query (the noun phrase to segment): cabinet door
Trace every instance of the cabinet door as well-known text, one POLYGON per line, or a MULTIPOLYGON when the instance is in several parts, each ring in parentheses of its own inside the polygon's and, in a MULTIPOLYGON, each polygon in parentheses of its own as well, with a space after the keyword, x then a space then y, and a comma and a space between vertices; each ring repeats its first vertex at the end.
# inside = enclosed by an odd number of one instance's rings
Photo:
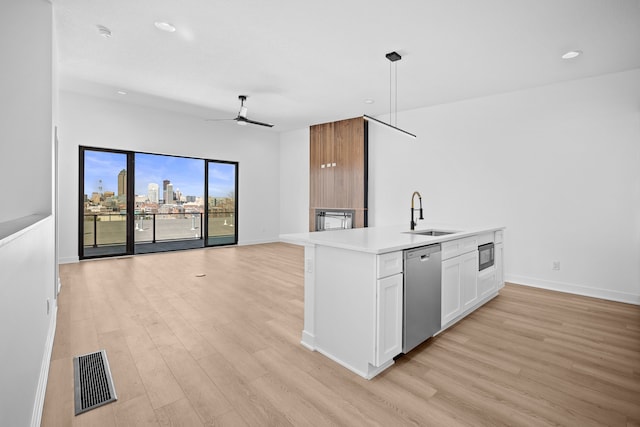
POLYGON ((364 132, 364 119, 360 118, 345 120, 334 123, 334 157, 335 167, 333 167, 334 181, 336 192, 335 197, 336 207, 343 208, 365 208, 365 155, 364 132))
MULTIPOLYGON (((322 136, 322 128, 318 126, 310 126, 310 143, 309 147, 310 151, 310 186, 309 190, 310 194, 310 208, 320 207, 321 193, 322 188, 320 179, 321 165, 323 161, 322 144, 321 140, 322 136)), ((315 231, 314 227, 311 231, 315 231)))
POLYGON ((496 286, 498 290, 504 287, 504 259, 503 244, 495 244, 495 256, 496 278, 496 286))
POLYGON ((497 282, 496 278, 497 276, 497 271, 495 267, 494 267, 479 273, 478 278, 478 290, 479 298, 483 298, 487 295, 490 294, 496 290, 497 282))
POLYGON ((472 306, 478 301, 478 266, 479 263, 477 250, 460 256, 461 270, 462 306, 463 311, 472 306))
POLYGON ((334 126, 332 123, 311 126, 310 131, 310 207, 334 207, 332 202, 334 184, 333 175, 334 151, 333 147, 334 131, 334 126))
POLYGON ((332 122, 325 126, 322 142, 323 161, 321 165, 322 207, 338 207, 336 200, 335 179, 335 169, 337 164, 335 157, 335 126, 332 122))
POLYGON ((462 312, 461 299, 461 277, 462 275, 460 257, 453 257, 442 262, 441 304, 442 326, 444 326, 449 322, 454 319, 462 312))
POLYGON ((402 352, 402 328, 403 286, 403 274, 397 274, 392 276, 377 280, 376 317, 376 356, 375 365, 380 366, 389 361, 402 352))

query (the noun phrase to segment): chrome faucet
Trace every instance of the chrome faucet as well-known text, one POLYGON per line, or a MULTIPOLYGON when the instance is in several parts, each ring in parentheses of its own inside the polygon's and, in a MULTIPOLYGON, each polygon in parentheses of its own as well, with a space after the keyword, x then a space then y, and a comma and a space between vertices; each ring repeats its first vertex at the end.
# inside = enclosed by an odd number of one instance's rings
POLYGON ((414 230, 416 225, 417 225, 417 221, 414 221, 414 204, 415 196, 417 195, 419 199, 420 209, 419 207, 420 211, 419 220, 424 220, 423 213, 422 201, 420 193, 416 191, 414 191, 411 201, 411 215, 410 230, 414 230))

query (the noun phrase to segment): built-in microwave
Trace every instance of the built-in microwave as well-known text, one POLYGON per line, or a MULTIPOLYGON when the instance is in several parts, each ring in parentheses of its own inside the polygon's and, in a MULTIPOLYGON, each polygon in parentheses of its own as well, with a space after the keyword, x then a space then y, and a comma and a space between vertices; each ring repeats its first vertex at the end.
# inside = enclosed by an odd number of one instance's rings
POLYGON ((478 246, 479 258, 479 272, 494 265, 494 255, 495 257, 494 243, 489 243, 478 246))

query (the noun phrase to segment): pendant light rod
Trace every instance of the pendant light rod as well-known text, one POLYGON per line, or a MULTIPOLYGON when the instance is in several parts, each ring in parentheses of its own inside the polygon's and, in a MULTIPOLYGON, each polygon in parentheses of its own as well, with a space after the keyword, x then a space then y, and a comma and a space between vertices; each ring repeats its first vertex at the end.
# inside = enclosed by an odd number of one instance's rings
POLYGON ((366 121, 372 121, 386 126, 402 133, 413 138, 417 138, 416 134, 411 133, 400 128, 374 118, 365 114, 363 117, 366 121))
POLYGON ((394 62, 394 68, 395 88, 394 90, 395 102, 394 110, 395 114, 395 121, 394 125, 397 126, 397 119, 398 111, 397 113, 398 107, 398 87, 397 66, 397 62, 394 62))
POLYGON ((397 128, 397 61, 402 59, 401 55, 394 51, 389 53, 384 56, 389 60, 389 74, 390 78, 389 85, 390 89, 389 94, 389 109, 390 113, 389 118, 389 123, 392 124, 392 110, 395 114, 395 122, 394 124, 397 128), (395 74, 395 93, 393 90, 393 80, 392 63, 394 68, 395 74), (395 94, 395 108, 396 109, 392 108, 392 104, 393 94, 395 94))
POLYGON ((390 118, 389 123, 392 123, 391 115, 392 109, 392 91, 395 96, 395 104, 393 109, 395 122, 393 122, 393 126, 397 127, 397 73, 397 62, 402 59, 401 55, 394 51, 389 53, 384 56, 390 61, 390 70, 389 68, 390 76, 390 118), (393 80, 392 75, 395 76, 395 90, 392 90, 392 84, 393 80), (393 69, 394 73, 392 73, 392 64, 393 64, 393 69))

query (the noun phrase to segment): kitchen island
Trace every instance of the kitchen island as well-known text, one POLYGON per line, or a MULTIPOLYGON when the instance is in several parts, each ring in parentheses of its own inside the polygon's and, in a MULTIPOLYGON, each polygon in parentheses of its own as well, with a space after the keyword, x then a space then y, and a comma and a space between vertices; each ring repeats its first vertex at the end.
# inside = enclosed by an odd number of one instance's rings
POLYGON ((441 293, 441 324, 438 334, 497 295, 503 284, 503 227, 460 227, 432 224, 422 224, 418 229, 411 231, 405 226, 375 227, 281 235, 281 241, 305 246, 304 325, 301 344, 308 348, 319 352, 361 376, 370 379, 392 365, 395 357, 402 353, 403 321, 403 250, 440 243, 442 254, 441 293), (478 246, 493 243, 495 257, 491 267, 479 271, 478 246), (437 235, 428 235, 431 230, 437 235))

